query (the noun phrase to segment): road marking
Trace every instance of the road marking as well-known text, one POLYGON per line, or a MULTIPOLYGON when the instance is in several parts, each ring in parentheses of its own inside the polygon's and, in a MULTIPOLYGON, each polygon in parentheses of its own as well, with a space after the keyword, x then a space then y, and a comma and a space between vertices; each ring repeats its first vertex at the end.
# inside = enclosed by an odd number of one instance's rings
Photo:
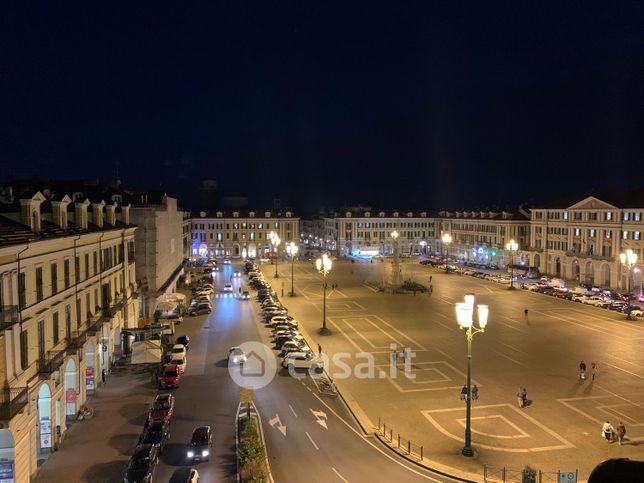
POLYGON ((313 414, 316 419, 316 422, 326 429, 328 430, 327 421, 327 414, 321 411, 314 411, 314 410, 310 408, 311 413, 313 414))
POLYGON ((289 403, 289 407, 291 411, 296 418, 298 418, 298 417, 295 411, 291 405, 289 403))
POLYGON ((607 365, 611 367, 613 367, 626 373, 641 379, 644 379, 644 377, 641 376, 637 374, 609 363, 605 361, 601 361, 602 363, 607 365))
POLYGON ((275 417, 269 420, 269 425, 272 427, 278 429, 286 438, 286 426, 283 425, 280 419, 278 414, 276 414, 275 417))
POLYGON ((342 476, 334 467, 331 467, 331 468, 333 471, 343 482, 348 483, 348 480, 347 480, 343 477, 342 476))
POLYGON ((522 363, 500 352, 493 349, 492 350, 492 351, 505 358, 515 363, 524 367, 526 367, 525 364, 522 363))
POLYGON ((311 442, 313 446, 314 446, 316 450, 319 450, 319 448, 314 441, 308 432, 305 432, 305 433, 311 442))
POLYGON ((510 345, 497 340, 497 342, 504 346, 509 348, 517 352, 522 353, 523 353, 523 351, 510 345))

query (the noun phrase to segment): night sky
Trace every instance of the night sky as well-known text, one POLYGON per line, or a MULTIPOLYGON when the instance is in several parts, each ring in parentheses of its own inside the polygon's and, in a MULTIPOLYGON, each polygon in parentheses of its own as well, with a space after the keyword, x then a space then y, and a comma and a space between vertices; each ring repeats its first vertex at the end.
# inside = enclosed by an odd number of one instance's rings
POLYGON ((224 195, 247 195, 255 208, 270 206, 274 197, 298 209, 358 204, 397 209, 478 207, 519 202, 547 202, 572 193, 643 186, 644 146, 644 2, 636 2, 338 2, 241 1, 84 3, 15 1, 0 5, 0 161, 3 175, 78 178, 119 178, 129 185, 165 189, 187 207, 198 201, 194 191, 202 178, 216 178, 224 195))

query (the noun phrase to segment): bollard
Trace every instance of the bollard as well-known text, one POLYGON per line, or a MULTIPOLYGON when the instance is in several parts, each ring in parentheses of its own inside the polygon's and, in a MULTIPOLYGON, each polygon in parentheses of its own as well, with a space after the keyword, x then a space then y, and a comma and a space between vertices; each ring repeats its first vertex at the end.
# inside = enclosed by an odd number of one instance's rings
POLYGON ((423 446, 421 446, 420 449, 420 458, 422 462, 423 459, 423 446))
POLYGON ((390 436, 389 438, 390 442, 393 442, 393 431, 391 428, 390 432, 390 436))
POLYGON ((382 433, 385 438, 386 436, 386 425, 387 424, 383 423, 383 429, 382 433))
POLYGON ((398 434, 398 448, 400 448, 400 441, 401 437, 400 439, 400 434, 398 434))
POLYGON ((411 442, 412 441, 408 440, 407 445, 408 454, 411 455, 411 442))

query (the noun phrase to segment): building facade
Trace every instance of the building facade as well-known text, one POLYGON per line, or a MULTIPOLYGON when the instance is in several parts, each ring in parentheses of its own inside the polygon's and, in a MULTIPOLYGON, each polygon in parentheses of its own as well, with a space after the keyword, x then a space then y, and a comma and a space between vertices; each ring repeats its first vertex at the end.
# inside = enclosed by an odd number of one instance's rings
POLYGON ((286 242, 299 241, 299 220, 293 212, 250 211, 246 212, 236 211, 226 212, 222 211, 210 212, 203 212, 193 213, 192 224, 192 254, 198 254, 211 257, 254 258, 262 257, 274 250, 269 237, 270 232, 278 233, 282 243, 278 248, 279 253, 283 255, 286 242))
POLYGON ((61 438, 74 421, 80 408, 101 383, 101 375, 122 352, 121 331, 136 324, 138 308, 136 292, 134 257, 134 235, 136 227, 129 221, 129 206, 115 203, 106 204, 103 199, 87 199, 77 192, 75 197, 63 193, 47 196, 39 192, 21 193, 11 200, 3 200, 0 216, 0 377, 2 384, 0 445, 4 477, 20 483, 28 482, 37 471, 37 463, 61 444, 61 438))
POLYGON ((129 197, 132 206, 130 216, 132 223, 138 226, 135 235, 135 240, 137 257, 136 270, 136 279, 140 289, 140 311, 141 323, 149 322, 155 312, 157 303, 161 300, 166 293, 172 293, 176 291, 177 281, 183 272, 184 264, 184 215, 177 207, 177 200, 162 192, 151 192, 129 197))
POLYGON ((462 262, 469 262, 486 265, 494 265, 503 268, 509 265, 510 254, 506 249, 506 244, 511 240, 515 240, 520 250, 514 254, 514 264, 530 267, 530 261, 521 250, 527 249, 529 245, 530 223, 530 213, 522 207, 515 211, 458 211, 454 212, 444 211, 437 213, 435 220, 437 228, 436 235, 431 241, 432 253, 444 255, 448 253, 450 257, 462 262), (452 238, 451 244, 447 245, 443 244, 441 236, 446 233, 450 234, 452 238))
POLYGON ((435 227, 434 220, 428 212, 391 212, 363 210, 350 210, 324 219, 324 239, 328 250, 337 252, 338 256, 363 256, 386 255, 393 253, 394 240, 390 235, 395 230, 398 234, 397 242, 402 255, 417 253, 427 253, 428 242, 435 237, 435 227))
POLYGON ((541 272, 565 279, 571 279, 600 286, 624 291, 634 289, 641 291, 644 248, 642 237, 644 233, 644 200, 636 198, 606 200, 592 196, 574 203, 563 203, 532 209, 530 229, 530 254, 533 263, 541 272), (635 266, 629 267, 621 263, 620 255, 630 249, 637 255, 638 260, 635 266))

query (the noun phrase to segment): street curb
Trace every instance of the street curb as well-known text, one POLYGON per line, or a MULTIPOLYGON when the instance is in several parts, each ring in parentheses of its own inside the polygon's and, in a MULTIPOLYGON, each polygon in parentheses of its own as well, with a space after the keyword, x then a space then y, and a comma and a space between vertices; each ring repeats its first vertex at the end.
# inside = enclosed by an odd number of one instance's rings
MULTIPOLYGON (((251 404, 251 418, 254 418, 257 422, 257 426, 262 444, 264 446, 265 454, 265 462, 268 474, 268 479, 271 483, 275 483, 270 467, 268 455, 268 448, 265 441, 262 421, 259 413, 253 401, 251 404)), ((242 479, 239 464, 238 454, 239 448, 239 426, 240 414, 243 408, 243 404, 240 402, 237 410, 235 423, 236 429, 235 428, 236 438, 236 448, 237 482, 242 483, 242 479)))

